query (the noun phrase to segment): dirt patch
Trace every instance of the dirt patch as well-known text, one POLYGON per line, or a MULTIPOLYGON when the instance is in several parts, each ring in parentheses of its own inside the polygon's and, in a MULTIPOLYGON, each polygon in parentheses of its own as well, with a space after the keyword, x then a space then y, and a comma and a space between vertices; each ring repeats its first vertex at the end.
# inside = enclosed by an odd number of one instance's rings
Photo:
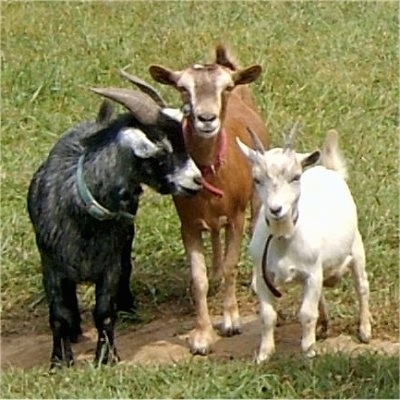
MULTIPOLYGON (((141 324, 117 329, 116 342, 119 353, 124 362, 137 364, 166 363, 177 363, 193 358, 188 349, 187 338, 190 331, 193 327, 193 317, 187 316, 175 318, 165 316, 147 324, 141 324)), ((1 368, 13 367, 27 369, 36 366, 48 366, 52 342, 50 334, 30 332, 23 335, 19 334, 12 334, 2 337, 1 352, 1 368)), ((215 343, 213 352, 209 357, 220 359, 253 359, 258 346, 261 326, 258 317, 253 314, 242 318, 243 324, 243 334, 228 338, 222 337, 215 343)), ((352 354, 368 351, 377 352, 390 355, 399 355, 400 345, 394 341, 375 338, 367 345, 358 343, 351 335, 331 333, 328 339, 318 342, 318 349, 320 353, 327 352, 340 351, 352 354)), ((285 322, 280 326, 276 328, 276 335, 277 353, 284 355, 300 353, 300 341, 301 331, 299 323, 285 322)), ((84 321, 84 336, 82 341, 73 346, 76 361, 78 365, 93 359, 96 341, 96 330, 89 325, 91 321, 84 321)), ((216 325, 220 323, 220 318, 213 318, 216 325)))

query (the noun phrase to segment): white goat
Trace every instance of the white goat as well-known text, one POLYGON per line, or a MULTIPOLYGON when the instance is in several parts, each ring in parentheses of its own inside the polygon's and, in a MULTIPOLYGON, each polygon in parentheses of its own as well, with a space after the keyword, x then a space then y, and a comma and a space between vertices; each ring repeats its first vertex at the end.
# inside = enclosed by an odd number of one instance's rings
POLYGON ((300 281, 303 285, 303 295, 299 316, 302 327, 302 337, 301 346, 304 353, 310 357, 315 355, 316 328, 318 316, 324 333, 327 329, 327 311, 322 290, 323 286, 334 286, 349 267, 352 271, 359 300, 359 337, 362 342, 368 342, 371 337, 371 330, 369 306, 369 285, 365 268, 365 254, 362 239, 358 228, 356 206, 346 182, 346 169, 344 160, 340 153, 336 131, 328 132, 322 152, 297 153, 292 149, 296 128, 293 128, 284 148, 275 148, 265 152, 257 136, 249 130, 257 147, 255 151, 238 140, 239 146, 252 165, 252 174, 263 205, 260 211, 250 246, 250 251, 255 267, 253 282, 260 302, 263 327, 257 361, 261 362, 268 359, 275 351, 273 331, 278 316, 274 308, 274 296, 281 297, 280 292, 273 286, 292 281, 300 281), (321 157, 321 164, 303 171, 306 167, 316 164, 321 157))

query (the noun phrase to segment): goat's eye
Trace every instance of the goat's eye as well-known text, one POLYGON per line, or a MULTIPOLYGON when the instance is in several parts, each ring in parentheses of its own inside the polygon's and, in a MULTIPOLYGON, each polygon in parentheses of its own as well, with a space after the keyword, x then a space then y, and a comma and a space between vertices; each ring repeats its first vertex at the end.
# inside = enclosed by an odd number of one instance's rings
POLYGON ((301 176, 300 174, 297 174, 293 176, 291 182, 297 182, 299 181, 301 176))
POLYGON ((256 185, 260 185, 261 184, 261 180, 259 178, 255 177, 254 176, 253 180, 256 185))

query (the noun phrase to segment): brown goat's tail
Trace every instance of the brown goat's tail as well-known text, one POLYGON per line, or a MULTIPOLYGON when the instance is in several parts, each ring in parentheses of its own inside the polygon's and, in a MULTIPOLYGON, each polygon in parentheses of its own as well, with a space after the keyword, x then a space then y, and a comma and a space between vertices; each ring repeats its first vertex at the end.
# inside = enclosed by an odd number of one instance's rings
POLYGON ((344 158, 339 147, 339 136, 337 130, 329 130, 326 136, 325 141, 323 145, 321 156, 321 161, 322 165, 329 169, 337 171, 346 181, 348 175, 347 170, 346 163, 344 158))

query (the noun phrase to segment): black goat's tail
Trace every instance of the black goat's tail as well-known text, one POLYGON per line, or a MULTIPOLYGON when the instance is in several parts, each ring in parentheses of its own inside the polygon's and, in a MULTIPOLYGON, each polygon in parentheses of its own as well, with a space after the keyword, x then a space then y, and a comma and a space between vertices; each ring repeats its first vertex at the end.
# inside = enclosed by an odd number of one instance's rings
POLYGON ((97 116, 96 121, 98 124, 105 125, 109 123, 113 115, 114 111, 114 105, 107 99, 103 101, 101 105, 97 116))

